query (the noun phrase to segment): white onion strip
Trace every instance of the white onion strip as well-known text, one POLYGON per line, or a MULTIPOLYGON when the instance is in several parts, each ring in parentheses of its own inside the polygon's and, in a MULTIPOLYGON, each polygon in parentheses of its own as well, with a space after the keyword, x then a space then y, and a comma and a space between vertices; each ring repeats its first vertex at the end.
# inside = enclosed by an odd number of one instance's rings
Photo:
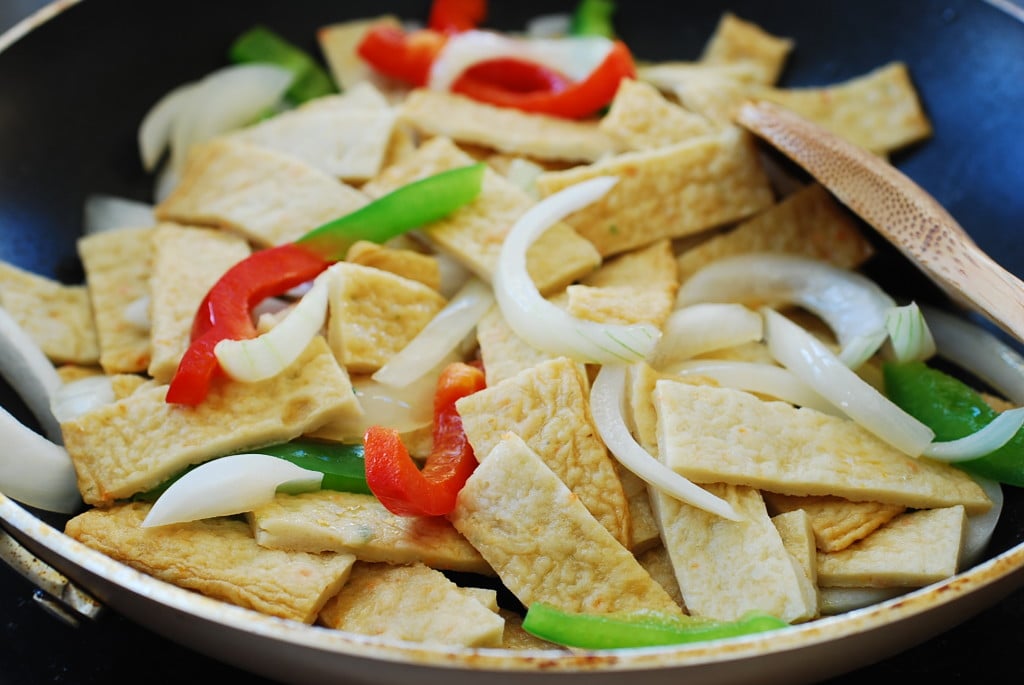
POLYGON ((790 254, 750 253, 720 259, 699 270, 684 283, 677 294, 677 306, 703 302, 736 302, 777 307, 786 304, 798 305, 816 314, 826 322, 835 334, 842 349, 840 356, 849 367, 855 368, 872 355, 884 341, 886 314, 896 303, 871 280, 860 274, 819 260, 790 254))
POLYGON ((778 312, 764 307, 766 341, 774 358, 865 429, 902 452, 915 457, 920 456, 934 438, 933 431, 887 398, 839 360, 837 356, 811 334, 778 312))
POLYGON ((0 307, 0 373, 22 400, 37 420, 44 435, 56 444, 63 444, 61 429, 51 410, 50 403, 52 395, 63 382, 53 365, 33 339, 4 308, 0 307))
POLYGON ((772 364, 727 360, 703 359, 682 362, 665 368, 662 372, 673 375, 697 375, 710 377, 723 386, 772 397, 797 406, 812 408, 825 413, 836 415, 843 415, 837 408, 789 370, 772 364))
POLYGON ((462 342, 494 303, 494 295, 488 285, 474 277, 469 280, 405 347, 394 355, 371 376, 373 380, 385 385, 401 387, 412 383, 436 365, 462 342))
POLYGON ((591 388, 590 397, 591 411, 600 436, 610 451, 621 464, 647 483, 669 496, 715 515, 735 521, 743 519, 728 502, 712 494, 664 465, 640 446, 631 435, 623 416, 626 370, 624 364, 602 365, 591 388))
POLYGON ((116 401, 116 397, 111 376, 104 374, 96 374, 68 382, 56 389, 51 397, 51 411, 60 423, 72 420, 98 407, 116 401))
POLYGON ((600 176, 566 188, 546 198, 529 209, 514 225, 504 241, 493 283, 495 295, 506 322, 519 337, 536 349, 554 354, 567 356, 584 363, 631 363, 645 359, 652 351, 661 333, 657 327, 647 324, 624 325, 599 323, 574 317, 541 296, 527 270, 526 253, 529 246, 548 228, 568 215, 594 202, 606 194, 617 181, 616 177, 600 176))
POLYGON ((167 148, 175 121, 190 99, 198 84, 194 82, 181 85, 164 94, 144 115, 137 133, 139 151, 144 170, 150 172, 155 169, 160 158, 167 148))
POLYGON ((45 438, 24 425, 4 409, 0 407, 0 440, 4 446, 0 453, 0 490, 6 495, 27 505, 49 511, 64 513, 73 513, 82 505, 77 485, 77 475, 66 449, 45 438))
POLYGON ((887 313, 886 322, 893 358, 899 363, 914 361, 923 361, 934 355, 936 351, 936 345, 920 307, 916 303, 912 302, 904 306, 894 307, 887 313))
POLYGON ((328 289, 325 274, 317 278, 314 285, 277 325, 264 334, 245 340, 222 340, 215 345, 214 352, 221 367, 231 379, 243 382, 257 382, 279 374, 298 358, 323 327, 327 313, 328 289))
POLYGON ((155 502, 142 523, 142 527, 151 527, 247 512, 259 505, 272 500, 279 488, 294 492, 319 489, 324 474, 303 468, 283 459, 265 454, 237 454, 218 458, 207 462, 188 472, 172 484, 155 502))
POLYGON ((1013 438, 1024 424, 1024 406, 1002 412, 990 423, 973 433, 958 439, 944 442, 934 442, 924 450, 923 455, 935 460, 950 462, 964 461, 984 456, 1000 448, 1013 438))
POLYGON ((116 196, 96 193, 90 195, 85 199, 83 214, 83 235, 89 235, 122 228, 144 228, 152 226, 157 223, 154 213, 154 208, 152 204, 116 196))
POLYGON ((574 81, 583 80, 606 58, 613 45, 612 41, 602 36, 581 36, 561 38, 544 38, 534 39, 511 37, 489 31, 469 30, 450 37, 431 66, 428 83, 428 87, 434 90, 450 90, 459 76, 476 64, 498 58, 511 58, 532 62, 556 71, 574 81))
POLYGON ((698 355, 750 342, 760 341, 763 334, 763 319, 758 313, 741 304, 733 303, 697 303, 677 309, 670 314, 663 328, 663 334, 655 348, 649 361, 652 366, 659 369, 667 365, 692 358, 698 355))
POLYGON ((1017 405, 1024 405, 1024 357, 989 331, 976 324, 944 311, 925 305, 921 308, 936 343, 938 354, 976 376, 1017 405))

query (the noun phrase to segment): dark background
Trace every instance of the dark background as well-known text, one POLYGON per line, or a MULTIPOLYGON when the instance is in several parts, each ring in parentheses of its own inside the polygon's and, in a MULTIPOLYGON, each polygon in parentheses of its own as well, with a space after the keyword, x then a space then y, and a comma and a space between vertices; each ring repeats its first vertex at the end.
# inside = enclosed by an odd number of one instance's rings
MULTIPOLYGON (((90 685, 117 685, 123 683, 169 684, 199 680, 215 682, 228 679, 258 684, 271 682, 240 671, 174 644, 112 612, 105 612, 97 620, 72 629, 44 612, 32 601, 33 585, 0 562, 0 685, 63 683, 90 685)), ((1024 627, 1024 591, 1018 591, 992 608, 948 632, 906 652, 828 682, 832 685, 847 685, 893 677, 934 682, 975 682, 1024 676, 1024 627)), ((0 0, 0 32, 46 4, 43 0, 0 0)))

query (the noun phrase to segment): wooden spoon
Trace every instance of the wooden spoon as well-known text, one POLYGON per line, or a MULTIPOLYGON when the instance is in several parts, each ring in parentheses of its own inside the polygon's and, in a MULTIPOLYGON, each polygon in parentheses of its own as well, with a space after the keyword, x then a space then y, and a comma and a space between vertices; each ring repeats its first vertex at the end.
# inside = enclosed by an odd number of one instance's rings
POLYGON ((888 162, 782 107, 770 102, 749 102, 738 108, 735 118, 739 124, 765 140, 807 171, 911 260, 952 298, 977 310, 1019 340, 1024 342, 1024 282, 1007 271, 981 250, 949 213, 923 189, 888 162))

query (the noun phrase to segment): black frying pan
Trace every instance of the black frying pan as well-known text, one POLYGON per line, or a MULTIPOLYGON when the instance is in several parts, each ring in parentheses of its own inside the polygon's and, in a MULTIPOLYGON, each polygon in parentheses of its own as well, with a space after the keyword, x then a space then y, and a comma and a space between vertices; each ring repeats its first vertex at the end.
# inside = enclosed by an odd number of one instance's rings
MULTIPOLYGON (((133 135, 143 113, 164 91, 225 64, 225 50, 231 39, 253 23, 263 22, 315 53, 314 29, 323 23, 390 10, 403 17, 426 17, 427 1, 368 3, 308 0, 233 2, 201 0, 146 2, 85 0, 30 33, 0 54, 0 259, 73 283, 82 277, 73 242, 80 232, 83 201, 93 191, 151 200, 152 179, 142 173, 133 135)), ((850 78, 896 58, 907 62, 935 127, 935 139, 899 154, 893 161, 942 203, 985 250, 1017 275, 1024 275, 1024 251, 1019 234, 1024 228, 1024 22, 980 0, 819 2, 699 1, 673 4, 622 0, 615 24, 640 59, 695 59, 723 9, 730 9, 777 34, 795 38, 797 48, 783 77, 783 85, 816 85, 850 78)), ((55 622, 30 603, 31 586, 5 567, 0 570, 0 683, 57 681, 89 684, 123 682, 176 683, 183 679, 237 677, 240 672, 162 638, 112 612, 76 631, 55 622)), ((1024 645, 1024 593, 1017 591, 991 609, 921 646, 833 682, 859 682, 879 676, 978 680, 1024 674, 1019 648, 1024 645)), ((884 249, 869 269, 894 293, 912 292, 920 299, 941 302, 939 294, 921 274, 893 250, 884 249)), ((488 25, 516 29, 531 15, 568 9, 573 2, 494 1, 488 25)), ((992 545, 993 555, 1024 541, 1024 496, 1008 488, 1006 510, 992 545)), ((43 2, 1 0, 0 18, 10 22, 18 12, 26 14, 43 2)), ((30 422, 30 415, 5 385, 0 398, 7 409, 30 422)))

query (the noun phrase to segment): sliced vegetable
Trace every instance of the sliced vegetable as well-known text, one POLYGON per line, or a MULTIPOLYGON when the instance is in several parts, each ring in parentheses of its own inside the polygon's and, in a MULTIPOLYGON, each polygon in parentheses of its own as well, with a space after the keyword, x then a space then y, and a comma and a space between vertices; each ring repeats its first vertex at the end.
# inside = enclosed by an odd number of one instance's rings
POLYGON ((244 382, 255 382, 276 376, 293 363, 303 352, 315 336, 321 331, 327 316, 328 290, 326 278, 331 273, 329 269, 316 278, 314 286, 303 296, 296 306, 289 310, 282 320, 267 332, 255 337, 237 340, 225 338, 215 345, 214 352, 221 369, 233 380, 244 382))
POLYGON ((930 428, 866 382, 815 337, 778 312, 766 308, 761 311, 765 317, 765 337, 773 357, 849 417, 874 435, 910 456, 919 457, 932 441, 934 434, 930 428))
POLYGON ((293 74, 293 79, 285 95, 293 104, 300 104, 318 97, 338 92, 337 88, 327 71, 308 53, 265 26, 257 25, 245 32, 232 43, 229 49, 229 56, 232 61, 238 63, 271 63, 287 69, 293 74))
MULTIPOLYGON (((953 376, 922 362, 911 362, 903 364, 888 363, 883 366, 886 393, 894 403, 933 429, 937 441, 953 441, 978 432, 995 421, 998 415, 973 388, 953 376)), ((1019 487, 1024 485, 1024 432, 1018 430, 1005 444, 984 456, 954 463, 957 467, 976 475, 1019 487)))
POLYGON ((59 422, 69 421, 95 408, 116 401, 111 375, 102 373, 67 382, 56 389, 52 395, 50 404, 52 413, 59 422))
POLYGON ((177 87, 163 95, 144 115, 137 133, 137 140, 140 156, 144 170, 150 172, 155 169, 161 157, 167 148, 177 119, 191 101, 192 92, 198 87, 198 82, 190 82, 177 87))
POLYGON ((493 283, 496 298, 506 322, 518 336, 535 348, 589 363, 631 363, 645 359, 653 350, 661 334, 657 327, 647 324, 625 325, 599 323, 574 317, 540 295, 528 272, 526 262, 527 249, 543 232, 568 215, 594 202, 606 194, 617 181, 617 177, 601 176, 569 187, 550 196, 533 206, 517 220, 503 243, 493 283))
POLYGON ((875 352, 885 339, 887 313, 895 304, 892 298, 866 277, 823 261, 794 255, 769 253, 749 253, 721 259, 701 269, 685 282, 677 294, 677 306, 703 302, 738 302, 756 306, 800 305, 822 318, 834 332, 842 349, 840 357, 850 368, 856 368, 875 352))
POLYGON ((166 401, 175 404, 196 405, 203 401, 208 393, 211 380, 220 370, 215 351, 216 345, 224 339, 239 340, 253 337, 257 333, 250 314, 253 307, 266 298, 278 295, 317 276, 331 264, 312 252, 293 243, 257 251, 228 270, 210 290, 200 307, 193 324, 191 344, 184 354, 167 392, 166 401))
POLYGON ((374 494, 389 511, 398 515, 417 516, 441 516, 450 513, 454 507, 457 495, 478 463, 462 427, 462 421, 455 408, 456 401, 485 387, 484 372, 475 366, 458 362, 447 366, 439 377, 434 402, 433 449, 421 471, 410 456, 397 431, 383 426, 370 426, 364 437, 364 451, 367 483, 374 494))
MULTIPOLYGON (((497 106, 517 109, 525 112, 572 119, 583 119, 594 115, 611 103, 623 79, 636 77, 636 70, 632 55, 626 45, 620 41, 614 41, 604 59, 583 78, 575 81, 561 90, 518 92, 480 79, 460 79, 452 86, 452 90, 482 102, 497 106)), ((594 41, 599 37, 589 37, 594 41)))
POLYGON ((83 214, 83 234, 88 235, 119 228, 155 226, 156 222, 153 204, 118 196, 95 193, 86 197, 83 214))
POLYGON ((580 0, 573 12, 569 30, 572 35, 596 35, 611 38, 615 38, 615 32, 612 21, 612 17, 616 8, 614 0, 580 0))
POLYGON ((935 342, 922 312, 915 302, 907 305, 892 308, 887 312, 885 323, 894 360, 899 363, 917 360, 926 360, 936 353, 935 342))
POLYGON ((481 190, 486 165, 482 162, 444 171, 405 185, 342 217, 316 228, 298 239, 296 243, 332 261, 343 260, 350 246, 360 240, 382 243, 408 231, 441 219, 475 199, 481 190))
POLYGON ((319 489, 323 474, 300 467, 283 459, 268 455, 247 453, 220 457, 204 463, 186 473, 167 488, 155 502, 142 523, 142 527, 152 527, 243 513, 273 499, 279 489, 292 493, 319 489))
POLYGON ((603 615, 566 612, 545 603, 534 603, 529 606, 522 627, 528 632, 549 642, 582 649, 616 649, 692 643, 751 635, 787 627, 788 623, 767 613, 751 612, 736 621, 720 621, 683 615, 675 616, 645 611, 625 614, 603 615))
POLYGON ((385 25, 378 25, 368 30, 357 47, 357 54, 381 74, 401 81, 415 87, 423 87, 428 83, 431 67, 447 41, 447 36, 443 33, 429 29, 424 29, 407 32, 398 27, 385 25))
POLYGON ((304 439, 298 439, 286 443, 260 448, 253 451, 283 459, 304 469, 321 473, 323 478, 319 488, 337 491, 372 494, 366 481, 363 447, 362 443, 341 443, 304 439))
POLYGON ((63 444, 61 429, 50 407, 51 398, 63 382, 53 365, 32 338, 4 308, 0 306, 0 374, 21 398, 32 413, 46 437, 56 444, 63 444))
POLYGON ((600 369, 591 389, 590 398, 591 409, 598 432, 610 451, 621 464, 647 483, 669 496, 713 514, 731 520, 741 520, 740 516, 728 502, 714 495, 663 465, 634 440, 625 422, 623 415, 626 369, 623 365, 604 365, 600 369))
POLYGON ((700 354, 761 340, 763 332, 763 320, 760 314, 739 303, 696 303, 672 311, 663 328, 663 333, 648 362, 656 368, 661 369, 671 364, 691 358, 700 354))
POLYGON ((435 367, 470 335, 479 321, 494 303, 493 293, 488 285, 476 278, 471 278, 448 303, 404 348, 394 355, 377 371, 371 376, 373 380, 390 386, 405 386, 415 381, 435 367))
POLYGON ((65 448, 40 435, 23 424, 4 409, 0 407, 0 440, 4 444, 0 454, 0 492, 27 505, 44 510, 62 513, 74 513, 82 504, 77 484, 77 474, 72 461, 65 448))
POLYGON ((428 28, 443 32, 459 32, 475 28, 485 21, 487 13, 487 0, 433 0, 428 19, 428 28))

